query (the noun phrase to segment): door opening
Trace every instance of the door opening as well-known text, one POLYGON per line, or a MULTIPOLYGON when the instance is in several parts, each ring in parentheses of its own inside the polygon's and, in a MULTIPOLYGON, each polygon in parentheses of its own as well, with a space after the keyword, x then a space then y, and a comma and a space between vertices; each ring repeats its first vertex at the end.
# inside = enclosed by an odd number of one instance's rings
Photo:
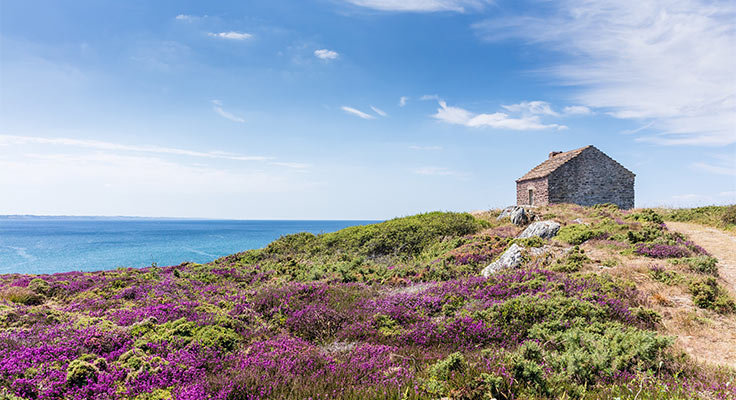
POLYGON ((528 192, 528 202, 531 207, 532 205, 533 207, 534 203, 533 189, 529 189, 528 192))

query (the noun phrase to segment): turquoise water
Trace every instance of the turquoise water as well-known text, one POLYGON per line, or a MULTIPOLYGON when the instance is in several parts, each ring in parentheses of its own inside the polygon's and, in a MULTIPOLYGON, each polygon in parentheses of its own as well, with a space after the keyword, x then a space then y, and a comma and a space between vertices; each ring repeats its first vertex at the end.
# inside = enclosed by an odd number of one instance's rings
POLYGON ((283 235, 300 232, 322 233, 336 231, 349 226, 371 223, 376 221, 276 221, 204 220, 138 219, 129 220, 111 219, 79 219, 34 217, 20 219, 0 218, 0 273, 23 273, 46 274, 71 271, 88 271, 108 269, 119 267, 144 267, 155 263, 160 266, 180 264, 185 261, 204 263, 226 255, 250 249, 260 248, 283 235))

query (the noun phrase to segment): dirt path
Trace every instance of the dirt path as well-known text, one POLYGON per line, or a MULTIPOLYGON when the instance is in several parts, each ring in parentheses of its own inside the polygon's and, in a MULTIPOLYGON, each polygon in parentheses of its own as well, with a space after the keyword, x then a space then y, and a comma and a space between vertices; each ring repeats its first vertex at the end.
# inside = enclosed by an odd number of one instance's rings
POLYGON ((682 233, 686 235, 697 244, 701 246, 713 256, 718 259, 719 276, 727 283, 732 293, 736 294, 736 235, 714 228, 696 224, 677 222, 666 222, 667 227, 671 230, 682 233))

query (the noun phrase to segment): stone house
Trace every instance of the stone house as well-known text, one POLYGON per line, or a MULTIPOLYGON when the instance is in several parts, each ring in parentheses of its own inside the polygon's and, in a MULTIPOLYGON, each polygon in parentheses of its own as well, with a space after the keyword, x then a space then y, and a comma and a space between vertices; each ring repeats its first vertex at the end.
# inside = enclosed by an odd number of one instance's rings
POLYGON ((591 145, 566 152, 551 152, 547 160, 538 165, 517 180, 517 205, 528 206, 538 206, 561 203, 571 203, 587 206, 605 203, 615 204, 624 209, 634 208, 634 186, 635 174, 630 171, 595 147, 591 145))

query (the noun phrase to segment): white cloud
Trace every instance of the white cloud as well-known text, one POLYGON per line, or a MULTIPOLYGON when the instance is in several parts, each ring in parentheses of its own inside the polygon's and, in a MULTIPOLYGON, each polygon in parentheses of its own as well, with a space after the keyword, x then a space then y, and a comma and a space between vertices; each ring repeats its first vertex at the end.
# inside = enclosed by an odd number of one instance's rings
POLYGON ((436 94, 428 94, 420 97, 420 100, 424 101, 431 100, 437 100, 437 101, 441 100, 439 96, 436 94))
POLYGON ((364 119, 374 119, 375 117, 371 115, 351 107, 347 106, 342 106, 341 109, 346 112, 364 119))
POLYGON ((489 127, 498 129, 521 130, 565 129, 568 127, 556 124, 544 124, 537 115, 524 115, 519 118, 514 118, 505 113, 499 112, 488 114, 475 114, 467 110, 458 107, 448 106, 445 101, 440 100, 437 112, 433 117, 446 123, 463 125, 469 127, 489 127))
POLYGON ((221 116, 232 121, 240 123, 244 123, 245 121, 244 119, 231 113, 227 111, 222 108, 222 102, 218 100, 212 100, 213 106, 214 111, 221 116))
POLYGON ((190 15, 182 14, 180 14, 175 17, 176 21, 177 20, 188 22, 192 22, 199 18, 198 17, 190 15))
POLYGON ((404 107, 409 99, 409 97, 405 96, 401 96, 398 103, 400 107, 404 107))
POLYGON ((443 167, 430 166, 421 167, 412 169, 411 172, 415 174, 421 175, 434 176, 451 176, 463 178, 470 176, 468 173, 462 172, 457 171, 443 167))
POLYGON ((370 108, 378 115, 382 117, 386 117, 387 115, 387 113, 380 109, 371 105, 370 108))
POLYGON ((733 77, 736 66, 735 48, 736 38, 736 4, 725 1, 686 0, 642 2, 635 0, 561 0, 556 2, 539 1, 544 4, 545 15, 506 16, 474 25, 475 29, 488 40, 500 40, 518 37, 568 55, 567 60, 542 70, 563 84, 576 87, 574 98, 582 105, 603 110, 617 118, 651 122, 659 134, 647 136, 647 140, 662 144, 701 145, 722 145, 736 142, 736 83, 733 77))
POLYGON ((76 147, 97 150, 142 153, 150 153, 194 157, 243 161, 264 161, 272 159, 273 157, 243 155, 243 154, 215 151, 202 152, 176 148, 147 145, 131 145, 100 141, 65 138, 53 138, 22 136, 4 135, 0 135, 0 146, 21 145, 27 145, 32 144, 76 147))
POLYGON ((574 106, 568 106, 563 108, 563 114, 568 115, 589 115, 593 114, 592 110, 585 106, 581 106, 578 105, 574 106))
POLYGON ((241 32, 230 31, 228 32, 212 33, 208 33, 209 36, 225 39, 242 41, 247 39, 252 38, 252 34, 241 32))
POLYGON ((511 105, 502 105, 503 108, 509 111, 514 112, 520 112, 526 114, 539 115, 560 116, 557 112, 553 111, 549 103, 544 101, 525 101, 520 103, 511 105))
POLYGON ((314 55, 319 58, 323 60, 333 60, 338 58, 339 54, 335 51, 330 50, 326 49, 319 49, 314 51, 314 55))
POLYGON ((486 4, 492 3, 490 0, 347 0, 348 2, 358 6, 384 11, 415 12, 434 12, 443 11, 464 12, 469 9, 480 9, 486 4))
POLYGON ((443 150, 443 147, 439 146, 425 146, 413 145, 408 148, 412 150, 425 151, 436 151, 443 150))

